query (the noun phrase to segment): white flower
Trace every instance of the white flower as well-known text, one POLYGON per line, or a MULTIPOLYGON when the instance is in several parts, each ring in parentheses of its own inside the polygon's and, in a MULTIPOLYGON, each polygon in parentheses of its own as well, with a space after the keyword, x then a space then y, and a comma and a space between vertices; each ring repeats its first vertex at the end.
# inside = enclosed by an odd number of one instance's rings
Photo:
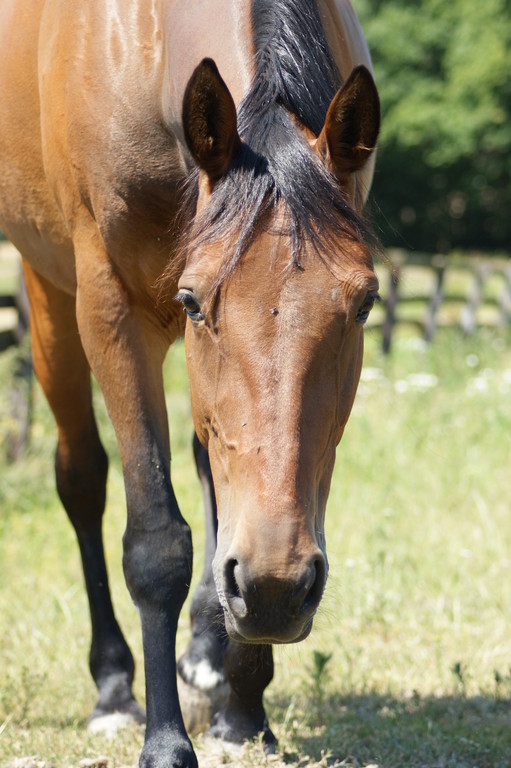
POLYGON ((421 372, 414 374, 410 374, 407 379, 409 384, 414 387, 425 390, 427 389, 436 387, 438 384, 438 378, 436 375, 423 372, 421 372))
POLYGON ((382 369, 368 367, 362 369, 361 376, 361 381, 365 382, 378 381, 384 378, 382 369))

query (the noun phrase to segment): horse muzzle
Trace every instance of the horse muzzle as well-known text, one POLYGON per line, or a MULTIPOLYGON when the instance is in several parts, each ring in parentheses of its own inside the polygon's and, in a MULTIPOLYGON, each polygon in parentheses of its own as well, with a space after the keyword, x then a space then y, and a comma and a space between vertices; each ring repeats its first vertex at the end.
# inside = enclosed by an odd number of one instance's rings
POLYGON ((253 562, 230 555, 225 559, 222 572, 222 588, 219 592, 224 611, 227 632, 232 639, 247 643, 276 644, 299 642, 307 637, 312 627, 313 619, 322 597, 326 581, 327 571, 326 559, 319 549, 301 563, 294 565, 284 574, 256 568, 253 562))

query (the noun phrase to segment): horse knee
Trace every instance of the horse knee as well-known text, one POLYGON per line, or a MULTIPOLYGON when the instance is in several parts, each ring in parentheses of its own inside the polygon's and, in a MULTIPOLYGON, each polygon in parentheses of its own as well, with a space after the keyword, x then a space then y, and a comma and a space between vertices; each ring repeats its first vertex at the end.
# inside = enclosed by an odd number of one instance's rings
POLYGON ((169 520, 166 525, 155 530, 141 529, 129 524, 123 538, 123 565, 126 582, 134 603, 140 608, 153 606, 158 609, 164 606, 172 606, 178 614, 188 594, 192 572, 192 544, 190 527, 183 521, 169 520))

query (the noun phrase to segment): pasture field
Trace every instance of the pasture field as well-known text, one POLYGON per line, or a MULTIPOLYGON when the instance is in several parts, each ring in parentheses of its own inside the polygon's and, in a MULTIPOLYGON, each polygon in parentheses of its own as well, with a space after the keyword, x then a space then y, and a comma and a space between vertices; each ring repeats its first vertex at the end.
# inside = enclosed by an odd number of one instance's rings
MULTIPOLYGON (((267 710, 280 744, 277 756, 266 756, 256 745, 232 759, 221 752, 214 758, 199 736, 200 766, 378 766, 382 768, 503 768, 511 763, 511 333, 495 332, 464 339, 458 333, 440 332, 429 348, 412 338, 397 335, 390 358, 381 357, 377 332, 367 329, 365 366, 354 410, 338 453, 327 516, 330 575, 324 600, 310 638, 300 645, 276 648, 276 676, 267 693, 267 710)), ((87 733, 84 723, 95 702, 95 690, 88 672, 89 620, 78 555, 72 532, 54 491, 52 420, 39 389, 35 387, 32 437, 26 458, 12 466, 0 461, 0 766, 8 766, 16 758, 38 755, 42 765, 69 768, 88 758, 106 756, 109 768, 136 765, 143 730, 132 728, 110 740, 87 733)), ((166 376, 173 451, 173 479, 182 510, 192 526, 196 551, 194 581, 200 574, 203 536, 200 492, 192 460, 190 415, 182 342, 168 353, 166 376)), ((122 477, 115 441, 98 394, 101 431, 111 458, 105 534, 112 589, 118 615, 137 660, 136 693, 143 703, 143 675, 138 617, 124 586, 121 565, 121 536, 125 521, 122 477)), ((0 357, 0 419, 2 434, 10 418, 5 393, 15 353, 10 351, 0 357)), ((183 650, 189 633, 187 611, 182 614, 177 645, 183 650)))

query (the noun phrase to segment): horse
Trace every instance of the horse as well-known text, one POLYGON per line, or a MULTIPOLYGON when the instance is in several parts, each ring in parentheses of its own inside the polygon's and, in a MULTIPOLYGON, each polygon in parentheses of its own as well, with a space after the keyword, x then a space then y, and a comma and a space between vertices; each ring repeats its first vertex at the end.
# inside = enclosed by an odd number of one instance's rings
POLYGON ((91 615, 90 669, 99 692, 91 723, 119 714, 139 721, 144 715, 131 690, 135 663, 115 616, 109 592, 101 530, 108 462, 98 434, 91 397, 91 372, 97 379, 116 433, 123 469, 127 506, 122 560, 127 585, 141 618, 146 684, 146 736, 140 759, 141 766, 196 768, 197 760, 185 728, 178 698, 177 675, 205 693, 228 681, 229 695, 211 723, 210 734, 234 743, 261 734, 268 746, 275 742, 264 711, 263 692, 273 676, 272 644, 298 642, 309 634, 328 577, 324 517, 336 450, 352 407, 362 364, 363 326, 379 293, 373 260, 378 245, 361 213, 371 184, 381 111, 367 46, 349 0, 74 0, 0 0, 0 227, 21 253, 29 298, 34 369, 55 417, 58 434, 55 464, 57 491, 77 535, 91 615), (180 511, 171 483, 169 434, 161 367, 169 345, 183 333, 190 381, 196 465, 204 490, 208 538, 205 570, 191 605, 192 640, 176 664, 175 639, 178 617, 189 589, 192 567, 191 532, 180 511))

